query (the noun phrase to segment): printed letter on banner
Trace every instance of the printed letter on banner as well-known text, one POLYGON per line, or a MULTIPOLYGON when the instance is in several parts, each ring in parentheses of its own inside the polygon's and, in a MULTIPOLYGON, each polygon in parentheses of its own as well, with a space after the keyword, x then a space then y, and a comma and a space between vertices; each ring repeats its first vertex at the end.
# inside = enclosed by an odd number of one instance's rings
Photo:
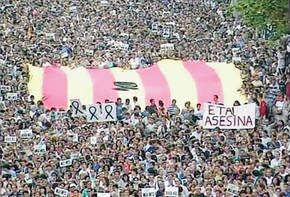
POLYGON ((71 101, 72 113, 72 117, 77 117, 84 116, 85 114, 82 109, 82 105, 79 99, 72 99, 74 100, 69 100, 71 101))
POLYGON ((250 104, 238 106, 228 106, 217 105, 205 103, 204 105, 203 126, 206 129, 213 129, 217 127, 221 129, 247 129, 254 128, 255 126, 255 108, 256 108, 255 104, 250 104))
POLYGON ((142 197, 155 197, 156 195, 156 189, 154 188, 143 188, 142 191, 142 197))
POLYGON ((166 187, 165 190, 165 196, 168 197, 178 197, 178 187, 166 187))

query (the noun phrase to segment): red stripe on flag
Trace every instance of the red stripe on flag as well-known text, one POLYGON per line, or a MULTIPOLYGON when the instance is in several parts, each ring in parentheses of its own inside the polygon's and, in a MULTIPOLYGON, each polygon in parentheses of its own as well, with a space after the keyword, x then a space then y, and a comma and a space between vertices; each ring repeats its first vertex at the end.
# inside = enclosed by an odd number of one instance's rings
POLYGON ((224 100, 223 89, 221 81, 218 75, 215 71, 215 70, 210 67, 204 62, 198 61, 199 62, 184 61, 183 64, 188 71, 190 72, 196 83, 198 96, 198 102, 202 104, 202 105, 206 102, 213 101, 213 95, 218 95, 219 97, 219 102, 223 103, 224 100))
POLYGON ((154 65, 148 68, 140 69, 136 71, 139 75, 143 84, 145 91, 145 97, 147 106, 150 102, 150 99, 155 99, 158 103, 158 100, 162 100, 164 102, 165 106, 166 107, 167 107, 171 104, 171 100, 170 89, 165 77, 164 77, 157 64, 154 64, 154 65))
POLYGON ((114 87, 114 83, 115 79, 113 75, 109 69, 87 69, 88 73, 89 72, 93 85, 93 99, 94 103, 99 102, 105 103, 103 102, 107 99, 108 99, 115 102, 118 96, 118 95, 117 91, 113 89, 114 87))
POLYGON ((44 68, 43 77, 42 93, 43 97, 42 100, 44 104, 45 107, 50 109, 50 108, 54 107, 58 109, 63 108, 63 109, 67 108, 67 98, 68 100, 67 91, 67 77, 65 73, 57 66, 50 66, 44 68))

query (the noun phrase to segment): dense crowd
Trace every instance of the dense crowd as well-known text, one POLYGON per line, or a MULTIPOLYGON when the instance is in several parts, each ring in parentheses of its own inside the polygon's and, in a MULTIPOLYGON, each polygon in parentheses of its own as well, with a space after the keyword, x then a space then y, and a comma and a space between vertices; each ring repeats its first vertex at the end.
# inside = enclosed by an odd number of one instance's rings
POLYGON ((0 132, 1 138, 0 196, 8 197, 21 196, 55 196, 55 188, 67 189, 71 197, 87 197, 109 192, 112 197, 139 197, 143 188, 156 188, 156 196, 164 196, 165 187, 173 186, 178 187, 179 197, 224 197, 231 196, 254 197, 290 197, 289 177, 290 163, 290 67, 285 57, 289 52, 285 46, 276 50, 268 48, 264 39, 254 39, 254 31, 243 25, 240 20, 226 17, 224 6, 213 1, 172 1, 168 0, 154 1, 149 4, 145 1, 96 1, 90 0, 76 1, 36 0, 14 1, 2 0, 0 4, 1 8, 0 47, 0 132), (103 68, 117 66, 127 68, 145 67, 163 58, 171 58, 226 62, 233 61, 242 72, 243 84, 241 91, 248 97, 248 103, 256 103, 257 109, 256 113, 257 125, 255 129, 240 130, 204 129, 199 123, 203 113, 200 104, 187 102, 181 109, 182 104, 175 101, 168 107, 156 97, 146 109, 140 109, 137 98, 125 102, 119 99, 117 103, 118 121, 106 123, 87 123, 85 117, 75 118, 71 117, 71 111, 58 111, 44 108, 42 101, 38 101, 28 93, 27 86, 29 74, 26 62, 32 62, 36 66, 46 66, 52 63, 73 66, 86 66, 103 68), (238 192, 234 195, 229 193, 229 185, 234 186, 238 192), (23 131, 32 130, 32 135, 23 136, 23 131), (8 141, 7 136, 16 137, 16 142, 11 137, 8 141), (73 161, 65 165, 61 161, 73 161), (17 93, 14 97, 9 93, 17 93))

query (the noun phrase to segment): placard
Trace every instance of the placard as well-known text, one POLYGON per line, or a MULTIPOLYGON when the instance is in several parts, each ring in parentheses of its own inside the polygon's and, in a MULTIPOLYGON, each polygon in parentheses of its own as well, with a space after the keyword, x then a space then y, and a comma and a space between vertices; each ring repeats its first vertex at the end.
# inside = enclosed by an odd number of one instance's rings
POLYGON ((97 197, 110 197, 111 196, 110 193, 97 193, 97 197))
POLYGON ((166 43, 168 44, 162 44, 160 45, 160 49, 163 51, 167 51, 174 50, 174 44, 170 43, 166 43))
POLYGON ((56 187, 54 191, 54 194, 59 196, 66 197, 67 197, 69 193, 68 190, 63 189, 56 187))
POLYGON ((11 87, 6 85, 1 85, 0 88, 1 92, 2 91, 8 92, 11 91, 11 87))
POLYGON ((18 100, 18 93, 7 93, 6 98, 7 96, 7 100, 11 101, 15 101, 18 100))
POLYGON ((17 137, 15 136, 5 136, 4 138, 4 142, 9 143, 16 143, 17 141, 17 137))
POLYGON ((203 127, 203 128, 208 129, 213 129, 217 127, 221 129, 247 129, 254 128, 255 126, 255 104, 250 104, 238 106, 228 107, 221 105, 217 105, 206 103, 204 106, 203 127))
POLYGON ((154 188, 143 188, 142 191, 142 197, 155 197, 156 195, 156 189, 154 188))
POLYGON ((31 129, 22 129, 24 130, 20 130, 20 137, 23 139, 31 139, 33 137, 33 133, 31 129))
POLYGON ((63 160, 58 163, 60 163, 60 167, 65 167, 73 165, 72 164, 72 159, 66 159, 68 160, 63 160))
POLYGON ((93 145, 97 144, 97 137, 93 136, 91 137, 90 138, 90 143, 93 145))
POLYGON ((78 134, 73 134, 73 138, 72 141, 74 142, 78 142, 78 134))
POLYGON ((116 121, 117 119, 116 108, 116 104, 114 103, 107 103, 103 104, 99 104, 91 105, 86 106, 86 110, 87 120, 89 122, 101 122, 112 121, 116 121))
POLYGON ((235 196, 239 196, 239 187, 233 184, 228 184, 227 189, 227 193, 231 194, 235 196))
POLYGON ((45 154, 46 152, 46 145, 44 144, 37 144, 39 145, 34 145, 34 152, 37 154, 45 154))
POLYGON ((72 99, 71 101, 70 99, 72 110, 72 117, 79 117, 85 115, 84 111, 82 109, 82 105, 79 99, 72 99))
POLYGON ((165 190, 165 196, 168 197, 178 197, 178 187, 166 187, 165 190))

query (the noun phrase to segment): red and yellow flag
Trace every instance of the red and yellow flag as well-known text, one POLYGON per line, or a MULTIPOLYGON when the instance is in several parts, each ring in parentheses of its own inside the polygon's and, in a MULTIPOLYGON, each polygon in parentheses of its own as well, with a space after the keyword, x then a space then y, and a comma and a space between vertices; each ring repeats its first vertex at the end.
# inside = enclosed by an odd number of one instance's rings
POLYGON ((244 103, 246 98, 237 91, 241 87, 242 83, 239 70, 233 64, 217 63, 207 63, 200 61, 189 61, 163 60, 150 67, 137 70, 123 70, 119 68, 103 69, 88 69, 81 67, 74 69, 66 67, 53 66, 41 68, 37 67, 29 66, 30 80, 28 85, 30 93, 38 100, 42 99, 46 107, 66 108, 70 105, 69 99, 79 99, 84 104, 90 104, 98 102, 104 102, 106 98, 114 102, 119 97, 132 99, 133 96, 137 96, 141 107, 146 106, 152 98, 156 100, 163 100, 165 106, 169 106, 172 99, 176 99, 181 108, 187 100, 194 104, 212 101, 214 95, 219 95, 219 101, 231 106, 236 99, 244 103))

